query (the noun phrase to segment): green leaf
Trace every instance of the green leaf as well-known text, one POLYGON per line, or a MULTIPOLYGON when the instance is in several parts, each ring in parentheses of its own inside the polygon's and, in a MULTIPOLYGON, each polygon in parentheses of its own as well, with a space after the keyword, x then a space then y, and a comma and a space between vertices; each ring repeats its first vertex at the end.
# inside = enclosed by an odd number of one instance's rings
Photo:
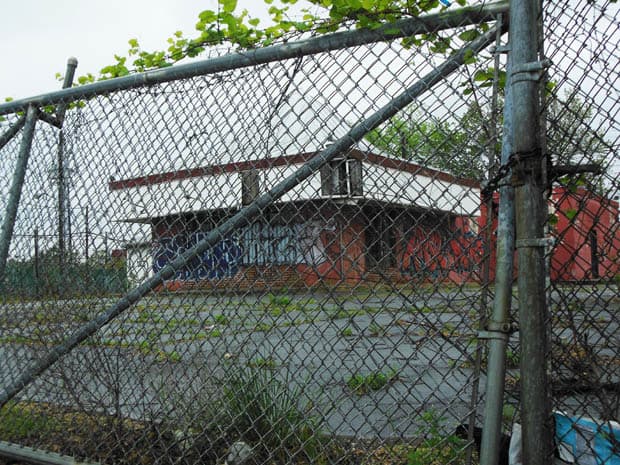
POLYGON ((474 81, 479 82, 485 82, 493 79, 493 71, 490 67, 489 69, 480 69, 474 73, 474 81))
POLYGON ((476 62, 476 58, 472 50, 471 49, 467 49, 464 54, 463 63, 466 64, 472 64, 476 62))
POLYGON ((577 215, 577 210, 573 209, 568 209, 567 211, 566 209, 565 215, 569 220, 573 220, 577 215))
POLYGON ((217 13, 211 10, 203 10, 199 15, 199 19, 204 23, 212 23, 216 21, 217 19, 217 13))
POLYGON ((222 7, 224 12, 227 13, 231 13, 236 9, 237 5, 237 0, 219 0, 219 2, 222 7))
POLYGON ((475 29, 471 29, 473 30, 468 30, 461 33, 458 36, 461 40, 466 41, 471 41, 475 39, 480 36, 480 32, 475 29))
POLYGON ((550 215, 549 215, 547 223, 551 226, 556 226, 558 223, 559 219, 557 215, 553 214, 552 214, 550 215))

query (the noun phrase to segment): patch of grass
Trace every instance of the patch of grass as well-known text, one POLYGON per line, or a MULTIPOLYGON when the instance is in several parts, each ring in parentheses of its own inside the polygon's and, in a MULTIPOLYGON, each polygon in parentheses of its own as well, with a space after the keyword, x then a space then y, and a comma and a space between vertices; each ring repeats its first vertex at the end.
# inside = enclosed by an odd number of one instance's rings
POLYGON ((520 353, 514 351, 510 349, 507 349, 506 354, 506 360, 507 368, 518 368, 520 365, 520 353))
POLYGON ((369 334, 373 337, 379 337, 387 335, 388 329, 387 327, 378 324, 373 322, 368 326, 368 330, 369 334))
POLYGON ((51 417, 47 417, 38 413, 36 404, 22 402, 20 403, 10 402, 0 411, 0 437, 6 440, 10 440, 30 436, 43 436, 50 433, 58 428, 58 423, 51 417))
POLYGON ((396 370, 391 369, 387 372, 378 371, 365 374, 357 373, 351 376, 346 382, 347 387, 352 391, 358 395, 364 395, 374 391, 379 391, 391 383, 397 378, 398 374, 396 370))
POLYGON ((466 441, 453 434, 447 434, 444 430, 443 424, 446 420, 440 416, 433 409, 422 414, 421 418, 425 425, 419 429, 418 434, 423 435, 424 439, 414 450, 409 452, 407 465, 437 465, 452 464, 456 465, 465 464, 466 460, 466 441))
POLYGON ((230 322, 229 318, 222 314, 215 314, 213 318, 216 324, 223 325, 228 325, 230 322))
POLYGON ((147 323, 156 324, 165 322, 164 318, 158 313, 153 311, 149 311, 145 309, 141 311, 137 316, 130 321, 134 323, 147 323))
POLYGON ((76 458, 76 463, 84 459, 101 457, 99 462, 118 465, 152 465, 165 455, 175 461, 181 455, 170 434, 159 429, 159 425, 96 413, 85 413, 48 403, 26 402, 10 402, 0 410, 0 436, 4 440, 51 451, 76 458))
POLYGON ((264 358, 260 357, 249 361, 247 365, 252 368, 274 369, 277 365, 275 360, 271 357, 264 358))
POLYGON ((340 332, 340 335, 344 337, 352 337, 353 335, 353 330, 349 327, 345 327, 347 328, 343 328, 340 332))
POLYGON ((40 342, 31 338, 21 335, 9 335, 0 337, 0 344, 26 344, 24 345, 36 344, 40 342))
POLYGON ((363 309, 347 309, 340 307, 333 307, 329 308, 324 309, 326 315, 328 319, 333 320, 342 319, 346 319, 354 317, 354 316, 363 315, 367 313, 367 311, 363 309))
POLYGON ((275 325, 270 323, 266 323, 262 322, 264 323, 259 323, 254 326, 254 331, 266 332, 272 330, 275 326, 275 325))
POLYGON ((269 312, 271 316, 276 317, 276 318, 280 316, 284 313, 285 310, 281 307, 273 307, 269 312))
POLYGON ((515 406, 510 404, 504 404, 502 411, 502 415, 503 421, 507 424, 512 424, 515 418, 517 410, 515 406))
POLYGON ((456 330, 456 326, 453 323, 447 322, 442 325, 442 326, 440 330, 441 334, 445 337, 458 337, 460 333, 456 330))
POLYGON ((218 329, 212 329, 208 334, 209 337, 212 338, 217 338, 222 336, 222 331, 218 329))
POLYGON ((416 313, 414 314, 420 313, 425 314, 429 314, 434 312, 433 308, 432 308, 428 306, 424 306, 422 307, 411 307, 410 312, 411 313, 416 313))
POLYGON ((158 350, 157 353, 156 357, 157 361, 162 362, 170 362, 177 363, 181 361, 182 357, 177 351, 173 351, 169 352, 161 350, 158 350))
POLYGON ((284 295, 278 295, 270 294, 268 295, 269 301, 269 305, 272 306, 285 307, 289 306, 292 302, 292 298, 290 296, 284 295))

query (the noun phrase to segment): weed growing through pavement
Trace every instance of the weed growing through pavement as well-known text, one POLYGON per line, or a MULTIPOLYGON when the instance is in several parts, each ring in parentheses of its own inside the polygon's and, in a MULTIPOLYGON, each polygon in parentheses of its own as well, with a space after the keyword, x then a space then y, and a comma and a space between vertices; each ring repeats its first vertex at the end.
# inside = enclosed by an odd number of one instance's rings
POLYGON ((312 413, 312 404, 302 405, 300 400, 303 396, 303 387, 299 385, 293 387, 290 379, 279 380, 272 371, 250 366, 244 367, 235 366, 225 381, 224 393, 220 410, 225 416, 222 426, 227 425, 229 429, 229 434, 235 435, 252 445, 259 455, 266 455, 286 461, 296 455, 315 464, 321 451, 320 420, 312 413))
POLYGON ((392 368, 386 372, 378 371, 372 372, 365 374, 357 373, 348 378, 346 382, 347 387, 357 395, 364 395, 374 391, 379 391, 391 383, 398 377, 398 371, 392 368))
POLYGON ((408 465, 441 465, 450 463, 455 465, 460 464, 464 464, 466 459, 466 441, 453 434, 447 434, 443 425, 446 420, 434 410, 428 410, 422 414, 421 419, 425 425, 418 429, 418 434, 424 437, 423 441, 417 446, 415 450, 409 452, 408 457, 408 465))

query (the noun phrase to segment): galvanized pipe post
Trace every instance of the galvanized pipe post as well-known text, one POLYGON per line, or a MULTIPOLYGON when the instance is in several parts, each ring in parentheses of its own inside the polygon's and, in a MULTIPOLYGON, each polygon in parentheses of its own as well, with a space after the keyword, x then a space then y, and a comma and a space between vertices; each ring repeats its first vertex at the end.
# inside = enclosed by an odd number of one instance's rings
MULTIPOLYGON (((65 223, 66 189, 65 170, 66 170, 64 157, 65 145, 64 134, 62 128, 65 114, 68 104, 63 102, 58 105, 56 109, 56 114, 59 125, 59 137, 57 155, 57 181, 58 185, 57 196, 58 224, 58 250, 59 270, 63 270, 65 258, 65 223)), ((65 89, 72 86, 76 68, 78 63, 76 58, 72 57, 68 59, 62 88, 65 89)), ((63 276, 61 271, 60 276, 63 276)), ((58 289, 59 292, 63 289, 58 289)))
MULTIPOLYGON (((480 460, 480 465, 494 465, 498 463, 502 426, 503 398, 505 385, 506 357, 506 349, 511 328, 510 324, 515 238, 515 223, 514 188, 509 184, 510 171, 500 183, 496 252, 495 295, 492 314, 484 335, 489 341, 488 345, 489 349, 484 418, 480 460)), ((511 85, 507 83, 505 91, 504 117, 501 162, 501 166, 508 166, 513 149, 512 134, 513 103, 511 85)), ((509 59, 507 67, 508 77, 511 68, 509 59)))
POLYGON ((2 227, 0 234, 0 284, 4 281, 6 270, 6 266, 16 218, 29 158, 37 117, 38 109, 34 106, 29 106, 26 115, 25 124, 23 130, 21 144, 9 193, 9 197, 2 227))
POLYGON ((545 185, 542 167, 543 156, 539 136, 539 86, 546 64, 538 61, 538 30, 539 0, 513 0, 510 4, 511 89, 513 94, 513 144, 516 221, 518 259, 519 319, 521 351, 521 403, 523 464, 528 465, 543 465, 549 463, 552 454, 546 356, 548 323, 545 290, 545 280, 544 195, 545 185))
MULTIPOLYGON (((506 141, 502 144, 503 150, 501 155, 497 153, 497 111, 499 91, 499 76, 502 35, 499 30, 504 21, 503 15, 498 15, 496 23, 498 27, 498 34, 496 38, 494 57, 494 75, 491 116, 488 128, 489 137, 488 158, 488 177, 489 181, 495 176, 497 165, 505 163, 503 154, 508 150, 506 141)), ((493 207, 494 200, 492 191, 485 201, 487 216, 484 233, 484 260, 482 266, 482 277, 481 304, 479 316, 479 331, 488 327, 488 298, 490 282, 492 253, 493 226, 495 221, 493 207)), ((477 412, 477 406, 479 395, 479 389, 482 367, 483 352, 485 348, 485 341, 478 336, 476 348, 474 375, 474 382, 472 388, 472 400, 470 406, 469 426, 467 438, 473 445, 477 412)), ((473 447, 469 447, 467 453, 467 464, 471 464, 473 459, 472 454, 473 447)), ((498 282, 496 273, 496 292, 501 292, 502 284, 498 282)), ((509 119, 504 118, 504 140, 507 133, 506 129, 509 119)), ((503 318, 494 311, 492 317, 494 319, 503 318)))

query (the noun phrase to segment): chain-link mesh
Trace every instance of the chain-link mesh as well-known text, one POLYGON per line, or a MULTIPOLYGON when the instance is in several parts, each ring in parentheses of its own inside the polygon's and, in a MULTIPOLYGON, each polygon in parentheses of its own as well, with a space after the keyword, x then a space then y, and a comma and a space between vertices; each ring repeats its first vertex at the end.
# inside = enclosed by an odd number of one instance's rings
POLYGON ((550 188, 548 194, 548 230, 555 243, 548 253, 550 280, 547 288, 551 331, 550 350, 550 391, 552 395, 557 437, 564 459, 574 455, 579 463, 617 463, 620 457, 620 366, 618 357, 620 301, 618 292, 620 235, 618 205, 620 160, 618 156, 619 138, 618 114, 620 107, 618 94, 620 58, 616 46, 620 31, 620 14, 616 2, 589 2, 547 3, 545 9, 545 55, 554 62, 548 73, 549 82, 545 108, 547 127, 546 147, 554 166, 550 171, 550 188))
MULTIPOLYGON (((6 456, 11 443, 98 463, 366 463, 477 463, 487 358, 479 331, 485 328, 494 292, 497 197, 483 186, 496 175, 499 163, 505 59, 485 45, 482 52, 461 54, 465 65, 432 81, 427 78, 461 46, 490 27, 441 30, 433 41, 379 42, 71 100, 61 130, 38 120, 4 275, 0 321, 1 385, 17 392, 0 412, 0 455, 6 456), (86 328, 89 336, 55 362, 59 345, 86 328), (20 391, 24 373, 52 358, 54 362, 20 391), (288 179, 288 187, 270 200, 264 194, 288 179), (401 108, 384 122, 374 118, 386 108, 401 108), (416 98, 401 109, 402 95, 416 98), (365 136, 358 140, 350 135, 361 127, 365 136), (301 167, 323 155, 324 163, 301 167), (289 181, 300 169, 308 175, 289 181)), ((554 406, 570 415, 607 420, 618 419, 617 339, 618 203, 612 200, 618 190, 616 51, 602 35, 617 36, 617 6, 587 3, 580 12, 548 4, 546 55, 555 63, 549 73, 546 150, 552 157, 549 227, 557 242, 549 254, 554 406), (563 175, 569 163, 598 162, 598 174, 563 175), (586 51, 567 48, 563 34, 581 37, 586 51)), ((506 404, 502 412, 508 426, 518 415, 519 347, 514 336, 509 342, 506 404)), ((9 205, 22 141, 18 136, 2 148, 0 212, 9 205)), ((487 43, 504 43, 490 30, 487 43)), ((3 130, 17 123, 18 116, 9 116, 3 130)))

